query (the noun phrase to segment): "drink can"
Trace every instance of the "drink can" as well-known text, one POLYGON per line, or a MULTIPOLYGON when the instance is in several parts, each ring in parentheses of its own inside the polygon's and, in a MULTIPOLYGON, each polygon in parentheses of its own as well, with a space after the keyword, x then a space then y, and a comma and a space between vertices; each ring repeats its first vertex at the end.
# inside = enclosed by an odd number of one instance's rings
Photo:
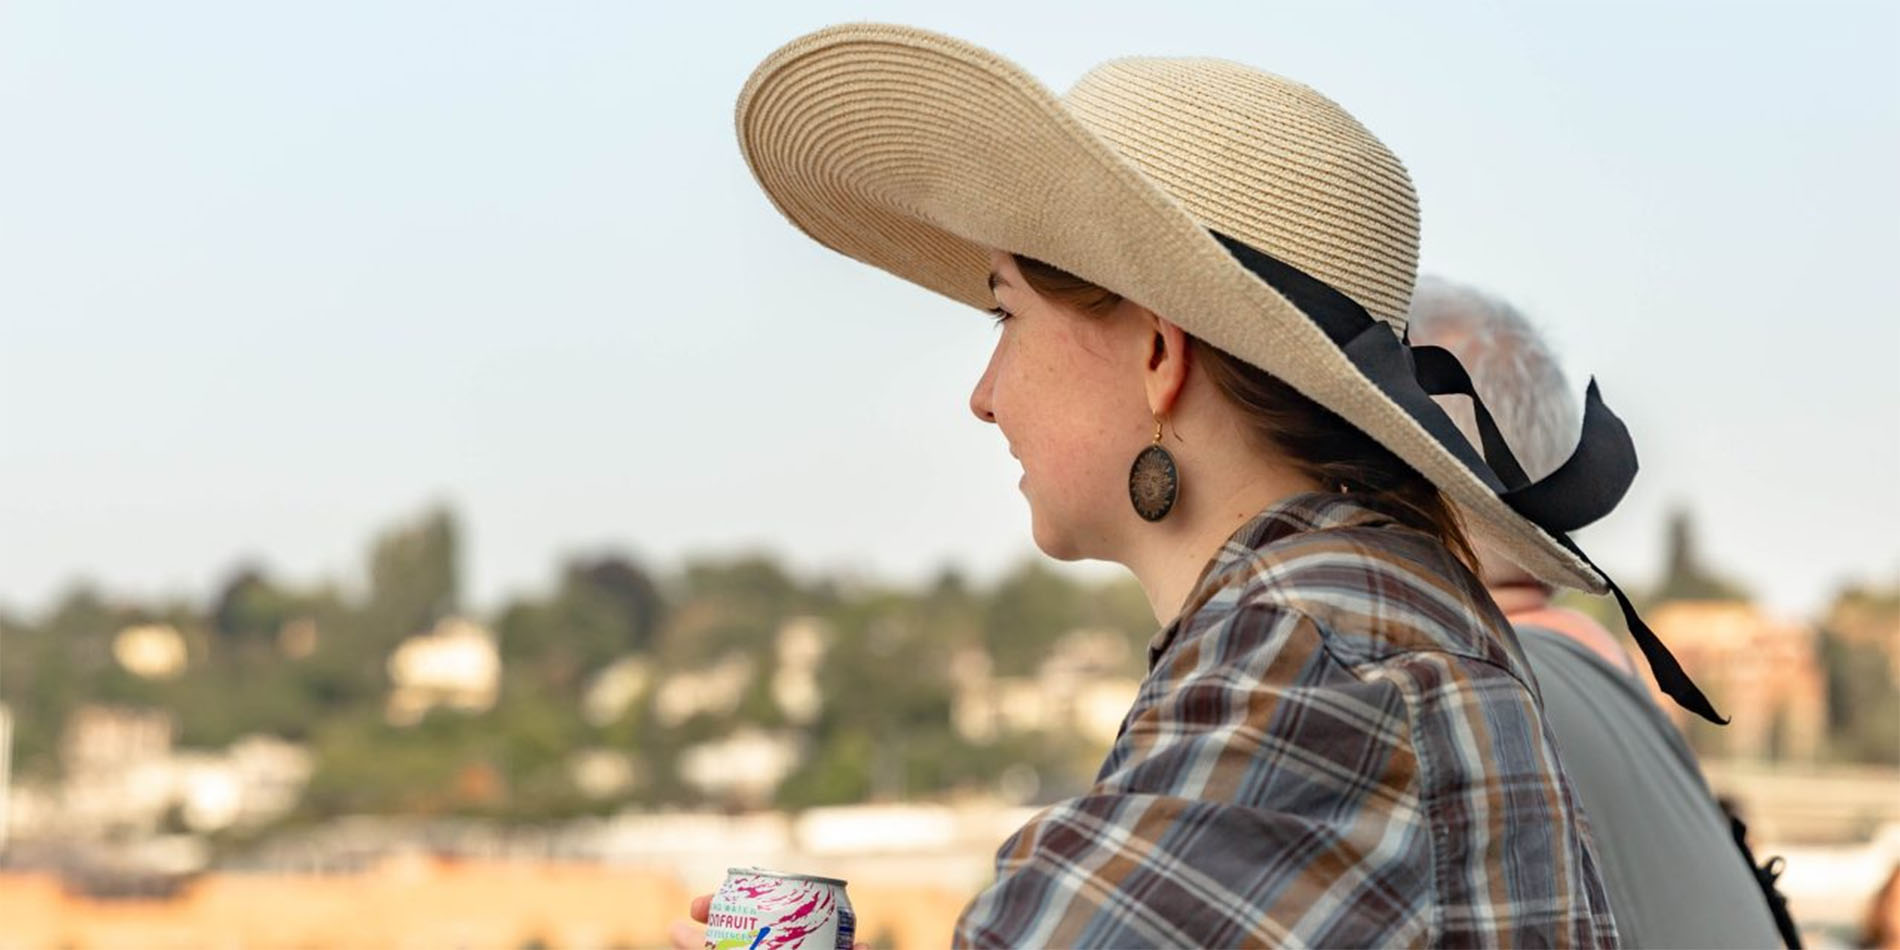
POLYGON ((712 899, 705 947, 709 950, 851 950, 855 938, 855 917, 842 880, 806 875, 781 873, 750 867, 732 868, 712 899))

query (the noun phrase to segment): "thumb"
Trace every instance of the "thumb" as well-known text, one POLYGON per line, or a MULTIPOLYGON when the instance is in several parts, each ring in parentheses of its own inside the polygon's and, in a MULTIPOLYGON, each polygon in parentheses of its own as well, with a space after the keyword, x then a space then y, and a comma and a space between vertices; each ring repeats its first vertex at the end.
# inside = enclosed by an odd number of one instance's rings
POLYGON ((673 950, 702 950, 706 943, 706 933, 704 927, 687 920, 674 920, 669 927, 669 940, 673 950))

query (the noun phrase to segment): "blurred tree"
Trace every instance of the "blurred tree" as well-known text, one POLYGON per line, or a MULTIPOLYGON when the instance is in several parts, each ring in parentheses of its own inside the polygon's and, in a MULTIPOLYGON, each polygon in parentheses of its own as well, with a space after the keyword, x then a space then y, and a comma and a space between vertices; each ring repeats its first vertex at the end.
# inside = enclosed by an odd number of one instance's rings
POLYGON ((454 612, 459 606, 458 551, 459 530, 450 510, 436 507, 414 523, 385 532, 373 544, 369 566, 370 590, 359 631, 373 645, 387 652, 401 639, 427 631, 438 621, 454 612))
POLYGON ((664 616, 665 606, 657 586, 643 569, 627 558, 610 556, 592 560, 571 563, 564 578, 563 589, 574 597, 597 601, 615 618, 612 648, 617 652, 640 651, 648 648, 664 616))
POLYGON ((1126 672, 1138 676, 1145 674, 1147 667, 1147 647, 1160 629, 1144 590, 1131 575, 1105 582, 1094 588, 1087 600, 1090 625, 1121 633, 1131 647, 1129 653, 1130 663, 1126 672))
POLYGON ((1678 509, 1671 514, 1667 531, 1666 567, 1662 580, 1650 594, 1651 601, 1657 603, 1675 600, 1747 600, 1749 594, 1743 587, 1712 572, 1703 561, 1699 551, 1692 517, 1686 509, 1678 509))
POLYGON ((576 687, 588 675, 626 654, 645 652, 652 646, 666 611, 659 589, 642 568, 624 557, 609 557, 571 562, 564 571, 560 587, 550 600, 518 600, 503 610, 496 625, 504 663, 529 666, 547 683, 561 687, 576 687))
MULTIPOLYGON (((1900 664, 1885 645, 1873 640, 1846 634, 1831 624, 1821 630, 1819 650, 1827 687, 1827 733, 1830 756, 1850 761, 1900 766, 1900 678, 1900 664)), ((1842 612, 1838 601, 1831 620, 1838 621, 1842 612)))
POLYGON ((989 601, 984 623, 984 640, 998 676, 1023 676, 1033 674, 1054 643, 1071 630, 1084 624, 1088 616, 1085 593, 1075 582, 1036 561, 1027 561, 1001 580, 989 601))
POLYGON ((83 703, 98 701, 108 679, 121 694, 131 685, 122 679, 111 654, 111 642, 122 627, 143 618, 134 610, 112 605, 89 583, 75 584, 38 623, 13 628, 0 635, 0 646, 7 652, 0 659, 0 695, 12 708, 14 725, 14 771, 22 777, 49 778, 59 774, 59 745, 68 717, 83 703))
POLYGON ((274 650, 280 630, 285 623, 298 614, 299 606, 292 596, 274 586, 255 563, 238 566, 221 586, 211 606, 211 626, 222 642, 229 645, 258 645, 274 650))
POLYGON ((726 560, 690 560, 674 585, 676 609, 671 611, 656 644, 664 664, 674 669, 692 669, 707 665, 730 650, 740 650, 762 662, 774 650, 779 627, 786 619, 817 610, 837 593, 819 594, 805 590, 769 556, 754 554, 726 560))
POLYGON ((685 599, 718 602, 729 615, 755 621, 769 621, 798 612, 807 605, 809 598, 792 577, 771 556, 756 553, 725 559, 694 559, 685 565, 679 584, 685 599))

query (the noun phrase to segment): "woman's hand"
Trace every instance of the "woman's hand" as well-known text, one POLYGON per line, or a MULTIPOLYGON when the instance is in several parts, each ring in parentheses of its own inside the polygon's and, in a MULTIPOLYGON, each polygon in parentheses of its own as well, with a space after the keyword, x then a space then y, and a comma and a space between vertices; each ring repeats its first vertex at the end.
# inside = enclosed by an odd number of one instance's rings
POLYGON ((703 950, 706 942, 706 924, 708 919, 712 894, 705 894, 695 898, 690 902, 689 909, 690 920, 676 920, 670 927, 669 937, 674 950, 703 950))

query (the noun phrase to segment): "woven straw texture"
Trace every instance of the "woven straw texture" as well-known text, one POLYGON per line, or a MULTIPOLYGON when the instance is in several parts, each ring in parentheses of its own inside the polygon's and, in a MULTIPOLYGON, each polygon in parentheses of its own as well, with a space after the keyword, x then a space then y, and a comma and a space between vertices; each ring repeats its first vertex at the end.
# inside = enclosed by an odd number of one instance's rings
POLYGON ((1309 319, 1229 255, 1205 230, 1211 227, 1286 261, 1342 291, 1399 333, 1415 277, 1419 217, 1414 190, 1400 161, 1343 109, 1310 88, 1239 64, 1209 59, 1128 58, 1097 66, 1060 100, 1027 73, 991 52, 950 37, 898 25, 854 24, 822 29, 783 46, 760 65, 740 93, 736 118, 741 148, 764 192, 793 224, 823 245, 981 310, 990 308, 988 247, 1038 258, 1120 293, 1212 344, 1274 374, 1367 432, 1439 485, 1461 509, 1470 527, 1541 579, 1600 593, 1606 587, 1596 573, 1509 507, 1358 371, 1309 319))

